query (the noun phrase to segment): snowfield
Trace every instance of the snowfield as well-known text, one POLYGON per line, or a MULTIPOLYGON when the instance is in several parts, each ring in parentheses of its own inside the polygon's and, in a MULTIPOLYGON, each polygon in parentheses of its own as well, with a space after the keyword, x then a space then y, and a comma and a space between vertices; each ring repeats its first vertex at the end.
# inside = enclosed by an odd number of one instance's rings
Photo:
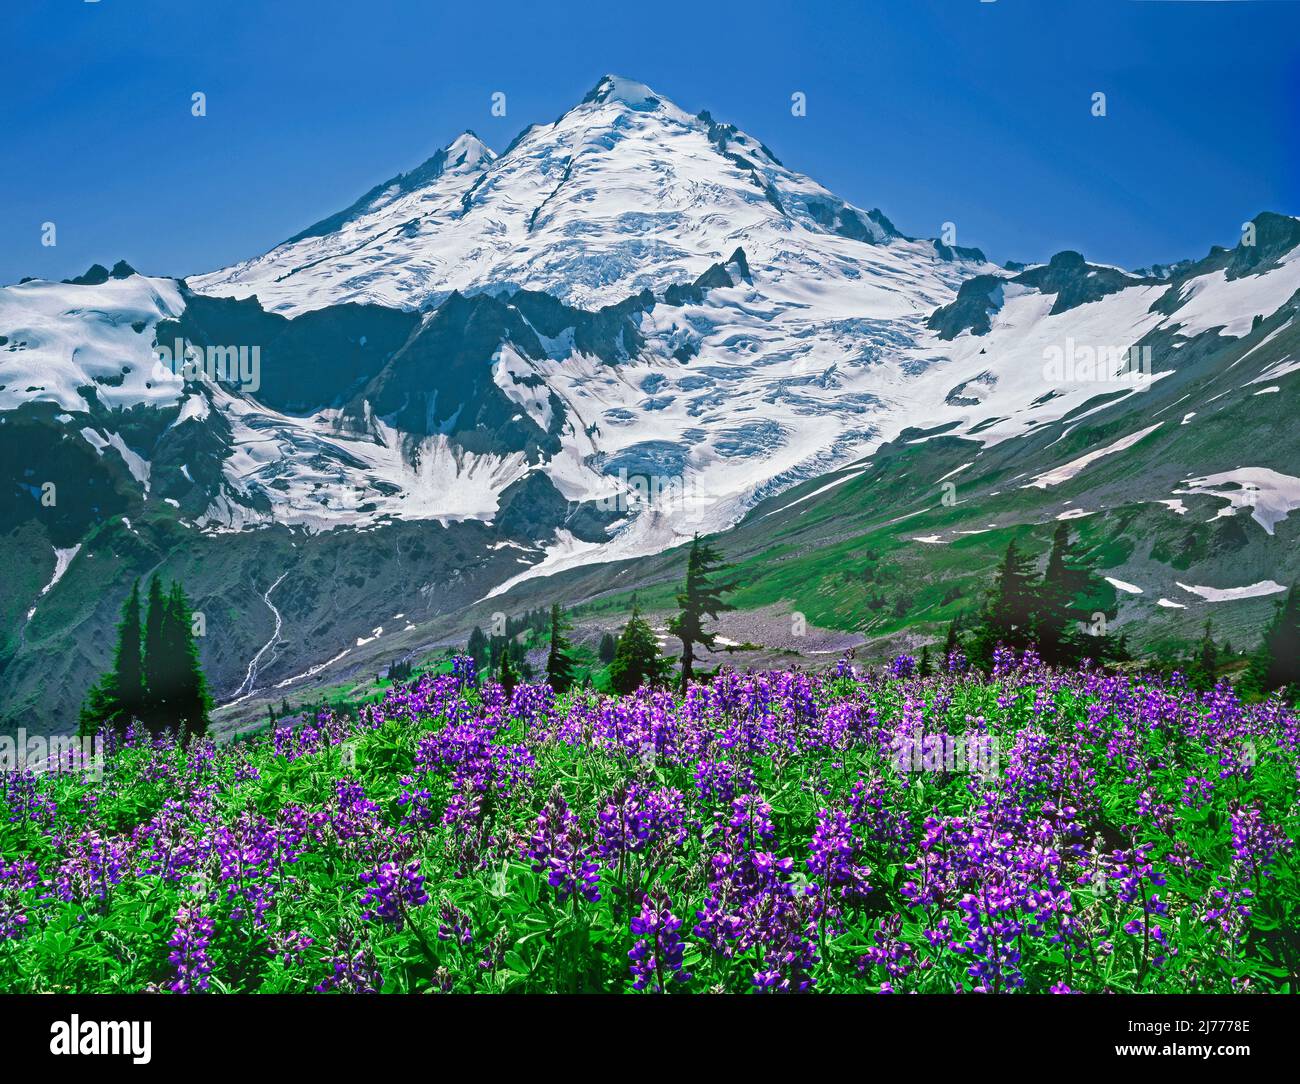
MULTIPOLYGON (((568 503, 629 502, 606 542, 583 541, 561 529, 525 558, 521 578, 589 562, 645 555, 734 524, 755 504, 800 482, 843 469, 911 427, 971 438, 987 448, 1068 419, 1071 429, 1118 400, 1135 402, 1173 369, 1133 377, 1115 358, 1146 337, 1242 336, 1300 288, 1300 247, 1257 274, 1206 273, 1187 280, 1168 313, 1168 284, 1099 265, 1082 265, 1079 275, 1109 275, 1118 285, 1095 300, 1063 305, 1057 292, 1021 282, 974 251, 903 236, 880 211, 856 208, 782 163, 760 141, 705 114, 690 114, 642 83, 607 75, 584 100, 551 124, 532 125, 500 156, 467 131, 423 163, 253 260, 187 279, 197 294, 258 300, 265 309, 290 317, 351 301, 426 312, 452 295, 538 291, 588 311, 651 293, 629 316, 642 345, 615 361, 578 348, 572 328, 553 335, 532 326, 545 358, 505 340, 491 354, 489 381, 552 441, 543 454, 515 447, 469 450, 451 433, 411 434, 365 405, 361 426, 332 409, 301 416, 272 409, 250 392, 184 383, 152 354, 157 323, 181 315, 186 302, 178 281, 127 273, 96 285, 32 282, 0 289, 0 412, 51 403, 68 429, 102 456, 118 456, 146 497, 159 487, 146 448, 130 446, 114 412, 138 406, 175 412, 173 431, 213 435, 222 469, 195 527, 218 531, 247 530, 275 521, 316 531, 370 527, 389 519, 493 522, 504 490, 539 470, 568 503), (946 338, 931 321, 977 275, 989 281, 987 332, 965 326, 946 338), (673 494, 669 500, 635 501, 631 481, 649 476, 673 494)), ((1246 482, 1255 487, 1251 515, 1268 533, 1300 504, 1300 479, 1258 466, 1190 480, 1173 495, 1208 494, 1232 503, 1246 482)), ((1062 463, 1050 456, 1022 488, 1048 489, 1072 480, 1100 459, 1125 453, 1163 424, 1154 423, 1062 463)), ((1257 377, 1271 390, 1298 365, 1284 357, 1257 377)), ((1184 425, 1207 408, 1192 400, 1179 408, 1184 425)), ((787 508, 856 477, 845 473, 787 508)), ((1181 499, 1160 502, 1184 515, 1181 499)), ((193 459, 179 470, 192 483, 193 459)), ((1061 520, 1091 514, 1068 508, 1061 520)))

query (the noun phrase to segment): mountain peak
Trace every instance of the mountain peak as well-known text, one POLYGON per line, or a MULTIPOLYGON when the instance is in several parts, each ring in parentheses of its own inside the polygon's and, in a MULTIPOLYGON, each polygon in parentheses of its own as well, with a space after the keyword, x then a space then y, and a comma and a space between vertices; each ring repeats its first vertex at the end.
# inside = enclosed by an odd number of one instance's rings
POLYGON ((445 155, 443 172, 465 168, 476 168, 495 159, 495 153, 472 129, 466 129, 438 153, 445 155))
POLYGON ((654 110, 663 99, 646 84, 613 74, 605 74, 584 98, 582 104, 597 103, 620 102, 638 110, 654 110))
POLYGON ((397 175, 375 186, 344 210, 321 220, 285 241, 283 245, 292 245, 307 239, 325 236, 368 214, 380 209, 395 199, 428 187, 445 175, 454 177, 481 172, 495 160, 496 154, 472 131, 467 128, 464 132, 409 172, 397 175))
POLYGON ((877 295, 878 313, 932 308, 945 300, 983 256, 975 250, 940 247, 904 237, 881 212, 861 210, 785 165, 759 140, 704 113, 688 113, 641 81, 611 73, 602 76, 582 101, 548 125, 530 125, 498 157, 470 130, 415 169, 378 185, 345 210, 323 220, 259 258, 191 281, 198 291, 238 296, 256 292, 274 311, 291 311, 346 300, 424 308, 458 290, 538 289, 575 306, 597 308, 676 283, 690 283, 742 247, 755 280, 767 279, 786 291, 816 268, 846 287, 832 304, 856 311, 863 294, 846 288, 847 280, 862 281, 853 261, 893 267, 900 258, 915 267, 917 296, 902 304, 894 290, 877 295))

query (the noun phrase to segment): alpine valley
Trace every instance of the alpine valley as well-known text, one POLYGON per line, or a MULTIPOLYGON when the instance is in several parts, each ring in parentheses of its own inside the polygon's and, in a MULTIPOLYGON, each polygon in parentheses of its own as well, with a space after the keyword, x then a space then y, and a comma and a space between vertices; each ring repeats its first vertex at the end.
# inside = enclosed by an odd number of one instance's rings
POLYGON ((0 289, 0 448, 7 475, 0 501, 0 695, 4 729, 71 732, 85 688, 109 664, 118 614, 134 580, 156 573, 181 581, 207 624, 200 648, 224 730, 264 717, 267 705, 372 678, 387 663, 463 643, 472 627, 557 601, 572 609, 584 643, 624 620, 633 595, 662 627, 692 534, 713 534, 741 581, 720 627, 735 662, 828 662, 849 645, 872 658, 933 640, 978 602, 1010 537, 1043 554, 1058 521, 1069 519, 1083 550, 1107 579, 1094 607, 1137 648, 1193 642, 1205 622, 1247 647, 1300 569, 1300 328, 1300 219, 1276 212, 1212 227, 1242 241, 1172 265, 1127 271, 1063 251, 1044 264, 995 266, 978 249, 903 235, 880 210, 854 207, 780 161, 763 143, 705 112, 691 115, 645 85, 609 75, 555 123, 530 126, 498 155, 471 132, 257 258, 189 279, 144 276, 123 261, 65 282, 29 280, 0 289), (178 341, 213 357, 255 359, 255 379, 212 379, 159 360, 178 341))

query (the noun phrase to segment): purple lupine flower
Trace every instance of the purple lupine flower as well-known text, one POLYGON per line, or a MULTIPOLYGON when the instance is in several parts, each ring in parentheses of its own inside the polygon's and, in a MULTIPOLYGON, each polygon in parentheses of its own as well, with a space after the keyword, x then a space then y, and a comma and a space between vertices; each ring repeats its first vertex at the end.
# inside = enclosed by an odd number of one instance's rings
POLYGON ((621 856, 647 851, 661 844, 668 847, 676 846, 684 841, 686 834, 684 824, 685 808, 684 797, 681 792, 671 788, 651 789, 635 782, 617 790, 603 802, 597 817, 597 851, 612 868, 621 856))
POLYGON ((903 679, 913 676, 917 671, 917 663, 915 658, 909 655, 903 654, 893 659, 889 668, 889 676, 895 679, 903 679))
POLYGON ((842 905, 859 903, 872 890, 869 882, 870 870, 860 859, 860 845, 853 833, 849 816, 841 810, 823 808, 818 812, 816 829, 810 843, 810 857, 806 862, 811 877, 820 887, 815 908, 817 915, 837 916, 842 905))
POLYGON ((473 926, 468 915, 445 899, 440 905, 439 918, 440 922, 437 933, 438 940, 451 941, 463 946, 470 945, 474 941, 473 926))
POLYGON ((177 911, 175 931, 168 943, 172 949, 167 958, 176 969, 176 977, 169 986, 173 992, 184 994, 209 990, 209 976, 213 967, 208 951, 215 928, 215 922, 201 913, 197 907, 183 906, 177 911))
POLYGON ((373 951, 359 942, 352 930, 345 926, 334 936, 328 961, 332 974, 313 988, 317 992, 336 990, 343 993, 378 993, 384 985, 384 979, 373 951))
POLYGON ((368 886, 361 902, 363 919, 387 922, 402 930, 409 917, 410 910, 429 902, 429 897, 424 888, 425 877, 420 874, 420 864, 417 859, 403 865, 390 861, 382 862, 375 869, 361 874, 359 879, 368 886))
POLYGON ((0 859, 0 940, 14 940, 20 937, 28 926, 29 918, 22 894, 38 885, 40 879, 39 870, 36 863, 20 858, 8 863, 0 859))
POLYGON ((301 931, 293 929, 271 933, 267 950, 268 954, 279 958, 284 967, 299 966, 304 962, 306 951, 314 942, 312 938, 301 931))
POLYGON ((882 968, 888 977, 882 984, 881 992, 894 992, 894 982, 906 979, 916 967, 914 948, 900 938, 904 916, 896 913, 880 921, 872 936, 874 944, 868 948, 858 962, 859 973, 865 975, 873 968, 882 968))
POLYGON ((684 943, 678 933, 682 923, 672 912, 667 897, 661 895, 653 898, 649 895, 643 900, 640 914, 630 919, 631 934, 639 939, 628 953, 633 980, 632 988, 639 991, 648 989, 656 993, 664 993, 669 982, 688 982, 692 975, 683 969, 684 943))
POLYGON ((587 843, 576 815, 572 813, 558 789, 553 792, 538 818, 536 829, 524 854, 533 859, 533 869, 538 872, 548 871, 548 884, 557 889, 558 900, 563 903, 576 893, 591 903, 599 901, 599 865, 587 856, 587 843))
POLYGON ((1269 868, 1279 853, 1291 849, 1294 843, 1278 825, 1265 822, 1258 809, 1238 807, 1231 815, 1231 845, 1234 858, 1241 863, 1250 878, 1267 879, 1273 875, 1269 868))
POLYGON ((472 656, 464 655, 453 656, 451 675, 459 687, 474 686, 477 680, 476 663, 472 656))

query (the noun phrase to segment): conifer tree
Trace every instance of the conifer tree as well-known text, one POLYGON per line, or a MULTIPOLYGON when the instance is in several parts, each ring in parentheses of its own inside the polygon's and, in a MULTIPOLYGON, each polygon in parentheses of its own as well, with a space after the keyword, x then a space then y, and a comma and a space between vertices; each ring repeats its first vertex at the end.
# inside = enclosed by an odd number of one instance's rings
POLYGON ((1218 658, 1218 648, 1213 639, 1211 621, 1207 620, 1204 627, 1203 635, 1193 656, 1186 666, 1186 676, 1190 687, 1202 693, 1213 689, 1217 680, 1218 658))
POLYGON ((1265 695, 1279 688, 1300 688, 1300 590, 1294 583, 1283 600, 1276 605, 1275 612, 1252 659, 1246 676, 1243 680, 1243 691, 1259 695, 1265 695))
POLYGON ((79 731, 84 735, 93 735, 103 726, 124 730, 132 719, 140 717, 144 710, 144 675, 142 658, 139 584, 136 580, 123 607, 120 621, 117 627, 117 640, 112 668, 101 676, 88 692, 79 716, 79 731))
POLYGON ((943 652, 943 663, 946 670, 952 665, 954 657, 959 655, 964 658, 965 650, 960 637, 959 627, 960 617, 953 619, 950 623, 946 634, 943 652))
POLYGON ((164 642, 169 653, 169 677, 168 688, 169 708, 167 726, 178 726, 186 737, 205 734, 208 727, 208 715, 212 702, 199 660, 198 646, 193 629, 193 613, 181 583, 176 581, 171 585, 164 625, 165 631, 164 642))
POLYGON ((1076 628, 1076 622, 1085 615, 1074 606, 1074 599, 1087 585, 1089 573, 1085 567, 1078 567, 1071 561, 1070 530, 1067 522, 1061 521, 1057 525, 1035 607, 1034 632, 1041 658, 1051 665, 1073 665, 1086 653, 1076 628))
POLYGON ((610 683, 615 692, 624 695, 633 692, 643 684, 658 684, 668 675, 669 662, 661 656, 653 630, 640 615, 639 609, 635 608, 617 644, 614 658, 609 667, 610 683))
POLYGON ((607 665, 613 660, 615 653, 617 644, 617 640, 610 632, 605 632, 602 636, 600 640, 597 654, 600 662, 607 665))
POLYGON ((681 640, 682 646, 680 682, 684 691, 693 675, 694 649, 697 644, 711 651, 716 650, 716 633, 704 628, 702 619, 706 616, 716 619, 719 613, 735 609, 722 598, 736 586, 735 581, 718 582, 716 576, 727 569, 718 550, 710 543, 701 541, 697 532, 693 539, 688 557, 685 583, 675 598, 681 611, 668 622, 668 632, 681 640))
POLYGON ((501 654, 499 681, 507 697, 511 696, 518 683, 518 679, 511 662, 511 654, 509 650, 505 650, 501 654))
POLYGON ((1014 538, 1009 544, 980 618, 973 645, 974 658, 986 668, 991 662, 994 650, 999 644, 1012 649, 1020 650, 1033 645, 1035 641, 1034 617, 1037 605, 1034 559, 1021 553, 1014 538))
POLYGON ((1271 663, 1265 675, 1269 689, 1300 686, 1300 590, 1293 584, 1265 635, 1264 641, 1271 663))
POLYGON ((112 670, 103 675, 89 691, 80 716, 82 733, 92 733, 105 723, 122 730, 134 719, 139 719, 155 734, 176 726, 187 736, 205 733, 212 701, 199 661, 197 644, 192 629, 192 614, 181 584, 175 581, 165 595, 160 578, 151 578, 142 637, 140 594, 136 583, 123 608, 112 670))
POLYGON ((143 718, 151 731, 157 732, 163 728, 162 715, 168 683, 167 652, 164 641, 164 628, 166 621, 167 602, 159 576, 155 574, 151 577, 148 588, 144 627, 143 655, 145 682, 145 707, 143 718))
POLYGON ((929 646, 927 643, 923 648, 922 654, 919 662, 918 675, 923 678, 933 675, 933 666, 931 662, 929 646))
POLYGON ((547 662, 547 680, 553 690, 558 694, 568 691, 574 683, 574 662, 570 654, 571 645, 563 633, 572 628, 558 603, 553 603, 550 615, 550 646, 547 662))
POLYGON ((145 680, 141 623, 141 609, 139 584, 136 580, 124 607, 121 621, 118 627, 118 640, 114 667, 116 684, 116 693, 122 714, 128 719, 140 717, 145 708, 145 680))
POLYGON ((466 654, 473 658, 477 669, 482 669, 489 658, 489 647, 487 639, 481 627, 475 626, 469 636, 466 649, 466 654))

